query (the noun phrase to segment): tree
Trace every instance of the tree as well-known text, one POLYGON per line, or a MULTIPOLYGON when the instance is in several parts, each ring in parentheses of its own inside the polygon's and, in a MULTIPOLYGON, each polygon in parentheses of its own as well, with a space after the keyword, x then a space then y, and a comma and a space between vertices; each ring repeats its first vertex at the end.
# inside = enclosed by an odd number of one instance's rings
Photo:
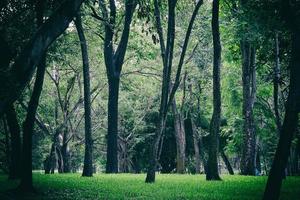
POLYGON ((88 176, 88 177, 93 175, 93 143, 91 126, 91 108, 90 85, 89 64, 88 53, 87 48, 87 44, 83 30, 81 19, 81 15, 79 12, 76 17, 75 23, 78 34, 79 39, 80 41, 82 54, 83 68, 84 90, 84 104, 85 114, 84 112, 85 120, 85 147, 84 164, 82 176, 88 176))
POLYGON ((110 10, 109 14, 106 7, 105 0, 99 1, 101 11, 104 19, 103 23, 105 28, 104 47, 104 55, 107 74, 109 88, 108 107, 108 112, 107 145, 107 152, 106 173, 118 173, 118 107, 119 93, 120 77, 127 47, 130 30, 130 27, 134 11, 137 4, 135 0, 132 1, 128 0, 125 1, 125 17, 123 30, 121 38, 119 44, 115 51, 113 42, 115 33, 117 8, 114 1, 110 0, 109 2, 110 10))
POLYGON ((299 13, 297 9, 300 5, 299 2, 294 1, 292 2, 281 1, 282 10, 281 10, 283 18, 284 18, 291 32, 292 38, 292 46, 290 62, 290 78, 289 93, 288 98, 286 104, 286 110, 282 127, 280 133, 280 137, 279 141, 274 158, 271 170, 268 179, 265 190, 263 199, 265 200, 270 199, 274 200, 279 198, 283 175, 287 164, 292 139, 297 127, 299 118, 300 106, 300 66, 300 28, 299 26, 300 22, 300 18, 299 13))
POLYGON ((221 96, 220 79, 221 57, 221 45, 220 41, 219 22, 219 0, 213 0, 212 17, 212 24, 213 42, 214 50, 213 73, 213 113, 212 118, 210 124, 210 133, 208 137, 209 138, 208 155, 207 167, 206 176, 206 180, 220 180, 218 169, 218 139, 220 130, 221 116, 221 96))
POLYGON ((164 41, 163 30, 161 21, 160 10, 159 5, 157 0, 155 0, 154 3, 155 26, 158 34, 163 64, 163 75, 161 93, 161 99, 159 111, 159 115, 155 134, 151 152, 149 164, 147 172, 146 183, 151 183, 155 182, 155 173, 157 165, 159 146, 165 127, 167 114, 169 106, 172 102, 180 82, 181 71, 183 66, 184 62, 185 55, 195 19, 199 9, 203 2, 202 0, 198 1, 193 11, 192 16, 189 23, 184 42, 180 56, 179 62, 173 87, 170 89, 171 79, 171 72, 173 60, 174 43, 175 35, 175 10, 177 1, 168 0, 168 19, 167 36, 167 40, 166 45, 164 41))

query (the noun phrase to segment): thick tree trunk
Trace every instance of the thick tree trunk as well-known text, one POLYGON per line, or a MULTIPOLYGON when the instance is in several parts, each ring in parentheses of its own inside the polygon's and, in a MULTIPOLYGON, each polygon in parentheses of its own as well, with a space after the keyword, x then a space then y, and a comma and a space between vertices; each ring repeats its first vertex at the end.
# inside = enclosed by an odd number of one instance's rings
POLYGON ((10 159, 9 178, 12 179, 20 178, 21 172, 21 144, 20 127, 18 121, 17 115, 15 109, 13 105, 12 105, 7 108, 6 112, 6 117, 11 137, 10 138, 11 143, 10 144, 11 148, 10 159))
POLYGON ((210 124, 210 133, 208 137, 209 144, 208 147, 208 156, 206 176, 206 180, 220 180, 218 169, 218 143, 220 127, 221 109, 221 97, 220 78, 221 56, 221 46, 220 42, 219 23, 219 0, 213 0, 212 19, 212 25, 213 41, 214 51, 213 74, 213 113, 212 118, 210 124))
POLYGON ((182 117, 182 114, 178 111, 175 99, 173 99, 172 107, 172 111, 174 116, 174 124, 176 143, 177 154, 176 163, 177 161, 176 171, 181 174, 185 173, 185 156, 186 142, 184 125, 184 121, 182 117))
POLYGON ((223 160, 230 175, 234 175, 234 172, 232 167, 223 149, 219 151, 221 152, 220 153, 223 160))
POLYGON ((88 55, 87 44, 84 33, 81 20, 81 17, 80 12, 76 17, 75 23, 80 41, 82 54, 83 67, 84 89, 84 98, 85 120, 85 147, 84 166, 82 176, 87 176, 89 177, 93 175, 93 146, 92 131, 91 126, 92 128, 91 117, 91 104, 90 85, 89 64, 89 60, 88 55))
POLYGON ((200 174, 201 168, 201 162, 199 146, 197 130, 196 131, 196 126, 192 118, 191 117, 191 121, 193 136, 193 141, 195 157, 195 166, 196 174, 200 174))
POLYGON ((286 110, 283 124, 280 133, 280 137, 278 145, 273 162, 269 177, 267 183, 264 195, 264 200, 274 200, 279 199, 280 192, 284 171, 287 164, 292 139, 297 127, 299 118, 300 104, 300 66, 300 30, 293 26, 292 29, 292 48, 290 66, 290 77, 289 94, 288 99, 286 105, 286 110))
POLYGON ((109 81, 109 88, 108 109, 108 124, 107 145, 107 158, 106 169, 106 173, 118 173, 118 103, 119 89, 119 85, 120 79, 118 78, 111 78, 109 81))
POLYGON ((34 85, 33 92, 29 102, 28 107, 26 118, 23 124, 23 135, 22 168, 22 172, 21 181, 19 187, 19 189, 23 192, 30 192, 34 191, 33 187, 32 178, 32 137, 34 130, 35 115, 36 113, 39 102, 40 95, 42 90, 46 65, 45 54, 37 68, 36 79, 34 85))
POLYGON ((255 60, 255 50, 253 46, 249 42, 244 39, 241 43, 242 59, 243 65, 242 70, 243 76, 242 74, 243 90, 243 115, 244 119, 243 142, 242 154, 241 163, 241 175, 255 175, 256 139, 255 132, 254 122, 253 109, 255 98, 256 93, 255 60))

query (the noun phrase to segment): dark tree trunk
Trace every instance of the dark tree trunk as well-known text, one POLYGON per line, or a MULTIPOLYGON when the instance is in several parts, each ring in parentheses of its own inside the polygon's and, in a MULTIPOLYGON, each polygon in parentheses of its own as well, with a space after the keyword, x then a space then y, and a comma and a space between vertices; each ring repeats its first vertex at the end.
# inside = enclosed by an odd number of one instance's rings
POLYGON ((33 91, 28 107, 26 118, 23 124, 23 140, 22 163, 22 172, 21 181, 19 187, 19 189, 23 192, 30 192, 34 191, 33 187, 32 178, 32 136, 34 131, 34 127, 35 117, 37 109, 39 102, 40 95, 42 90, 44 79, 45 70, 46 64, 45 59, 45 55, 44 55, 41 62, 40 63, 37 68, 36 77, 36 79, 34 85, 33 91))
POLYGON ((245 39, 241 41, 242 61, 242 71, 243 93, 243 115, 244 119, 243 142, 241 162, 241 175, 255 175, 256 140, 254 122, 253 109, 256 93, 256 86, 255 63, 255 48, 245 39))
POLYGON ((273 98, 274 106, 275 118, 277 129, 277 131, 278 135, 279 135, 281 127, 281 120, 279 110, 279 93, 280 73, 280 69, 279 50, 279 44, 278 33, 276 33, 275 36, 275 63, 274 70, 273 89, 273 98))
POLYGON ((11 149, 10 158, 9 177, 11 179, 15 179, 20 178, 21 172, 21 144, 20 127, 18 121, 17 115, 15 109, 13 105, 12 105, 7 108, 7 109, 5 113, 6 115, 7 122, 9 129, 11 137, 10 138, 11 144, 10 142, 11 149))
POLYGON ((85 120, 85 149, 84 164, 82 176, 87 176, 89 177, 93 175, 93 144, 92 133, 91 112, 91 104, 90 85, 89 64, 89 60, 88 55, 87 44, 84 33, 81 20, 81 17, 80 12, 76 17, 75 23, 80 41, 82 54, 83 67, 84 89, 84 98, 85 120))
POLYGON ((185 174, 185 156, 186 142, 184 125, 184 121, 182 117, 182 114, 178 111, 175 99, 173 99, 172 107, 172 111, 174 116, 174 124, 176 143, 177 156, 176 160, 177 164, 176 169, 177 173, 183 174, 184 172, 185 174))
MULTIPOLYGON (((295 18, 295 14, 293 11, 293 7, 289 7, 289 2, 283 1, 285 15, 288 15, 287 22, 291 25, 290 27, 292 31, 292 46, 290 66, 290 78, 289 93, 288 98, 286 104, 286 110, 284 119, 282 127, 280 133, 280 137, 278 145, 273 162, 269 177, 267 183, 264 195, 264 200, 274 200, 279 199, 280 191, 282 183, 282 179, 287 163, 292 139, 297 127, 299 118, 298 114, 300 110, 300 63, 300 40, 299 19, 295 18)), ((295 4, 295 8, 297 7, 295 4)))
POLYGON ((119 87, 120 79, 118 78, 111 78, 109 81, 109 88, 108 109, 108 124, 107 145, 107 158, 106 169, 106 173, 117 173, 118 171, 118 105, 119 87))
POLYGON ((218 143, 220 127, 221 109, 221 97, 220 78, 221 56, 221 46, 220 42, 219 23, 219 0, 213 0, 212 19, 212 24, 213 42, 214 50, 213 73, 213 113, 212 118, 210 124, 210 133, 208 137, 209 144, 208 147, 208 156, 206 176, 206 180, 220 180, 218 169, 218 143))
POLYGON ((230 175, 234 175, 234 172, 232 167, 223 149, 220 151, 221 156, 223 160, 230 175))

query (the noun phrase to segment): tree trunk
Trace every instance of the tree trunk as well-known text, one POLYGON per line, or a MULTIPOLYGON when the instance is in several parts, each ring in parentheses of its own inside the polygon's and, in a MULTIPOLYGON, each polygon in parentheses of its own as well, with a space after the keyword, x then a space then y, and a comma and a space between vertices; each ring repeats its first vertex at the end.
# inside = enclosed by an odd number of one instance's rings
POLYGON ((213 73, 213 113, 212 118, 210 124, 210 133, 208 137, 209 144, 208 147, 208 156, 206 176, 206 180, 220 180, 218 169, 218 143, 220 127, 221 109, 221 97, 220 78, 221 56, 221 46, 220 42, 219 23, 219 0, 213 0, 212 19, 212 24, 213 42, 214 50, 213 73))
POLYGON ((201 162, 199 146, 197 130, 196 131, 196 126, 192 118, 191 117, 191 121, 193 136, 194 151, 195 155, 195 166, 196 174, 200 174, 201 168, 201 162))
POLYGON ((109 88, 108 109, 108 124, 107 145, 107 158, 106 169, 106 173, 117 173, 118 171, 118 105, 119 87, 119 83, 120 79, 118 78, 111 78, 109 81, 109 88))
POLYGON ((41 62, 40 63, 37 68, 36 79, 34 85, 33 91, 28 107, 26 118, 23 124, 23 138, 22 165, 23 163, 22 170, 22 174, 21 181, 19 187, 19 189, 23 192, 32 192, 34 191, 33 187, 32 178, 32 137, 34 130, 35 115, 36 113, 39 102, 40 95, 42 90, 46 65, 45 55, 44 55, 41 62))
MULTIPOLYGON (((290 79, 289 92, 288 99, 286 105, 286 110, 283 124, 280 133, 280 137, 278 145, 273 162, 269 177, 267 183, 264 195, 264 200, 271 200, 279 199, 280 191, 282 183, 282 179, 286 165, 288 160, 291 143, 292 139, 297 127, 299 118, 298 114, 300 110, 300 72, 300 30, 292 26, 292 46, 290 66, 290 79)), ((291 22, 297 21, 292 18, 291 17, 291 22)), ((290 13, 290 9, 286 11, 290 13)))
POLYGON ((256 140, 254 122, 253 109, 255 98, 256 83, 255 78, 255 50, 253 46, 249 42, 244 39, 241 43, 242 56, 243 66, 242 70, 243 94, 243 114, 244 118, 243 143, 241 163, 241 175, 255 175, 255 157, 256 140))
POLYGON ((230 175, 234 175, 234 172, 232 167, 223 149, 220 151, 221 156, 223 160, 230 175))
POLYGON ((176 166, 177 173, 183 174, 184 172, 185 174, 185 156, 186 142, 184 124, 184 120, 182 119, 182 115, 177 109, 176 100, 174 99, 173 98, 172 109, 174 117, 174 125, 176 142, 177 156, 176 163, 177 161, 177 168, 176 166))
POLYGON ((89 60, 88 55, 87 44, 83 30, 80 12, 76 17, 75 23, 80 41, 81 45, 82 56, 83 66, 84 90, 84 98, 85 120, 85 147, 84 166, 82 176, 86 176, 91 177, 93 174, 93 141, 92 136, 91 109, 90 85, 89 64, 89 60))
POLYGON ((11 143, 10 144, 11 148, 10 159, 9 178, 10 179, 15 179, 20 178, 21 172, 21 142, 20 129, 17 116, 15 109, 13 105, 10 105, 6 111, 6 116, 7 122, 11 136, 10 139, 11 143))
POLYGON ((279 95, 280 71, 280 67, 279 52, 279 48, 278 33, 276 33, 275 36, 275 63, 274 70, 273 89, 273 98, 274 106, 275 118, 277 129, 277 131, 278 135, 279 135, 281 127, 281 120, 279 110, 279 95))

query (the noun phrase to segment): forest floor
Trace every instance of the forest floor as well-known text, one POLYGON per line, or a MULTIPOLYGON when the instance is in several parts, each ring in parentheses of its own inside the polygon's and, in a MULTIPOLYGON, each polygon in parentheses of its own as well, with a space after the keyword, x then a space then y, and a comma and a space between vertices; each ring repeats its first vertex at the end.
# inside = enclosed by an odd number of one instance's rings
MULTIPOLYGON (((205 175, 186 175, 164 174, 158 174, 155 184, 144 184, 145 174, 115 174, 111 175, 105 174, 98 174, 91 178, 84 178, 77 174, 61 174, 47 175, 34 173, 33 180, 37 193, 26 198, 22 196, 18 198, 10 189, 16 188, 18 181, 9 181, 6 176, 0 174, 0 199, 61 199, 65 200, 84 199, 93 199, 91 200, 101 199, 178 199, 229 200, 250 200, 261 199, 264 189, 267 177, 250 177, 234 175, 235 176, 223 175, 222 177, 223 181, 205 181, 205 175)), ((281 199, 292 200, 300 200, 300 177, 287 177, 283 184, 281 195, 281 199)))

